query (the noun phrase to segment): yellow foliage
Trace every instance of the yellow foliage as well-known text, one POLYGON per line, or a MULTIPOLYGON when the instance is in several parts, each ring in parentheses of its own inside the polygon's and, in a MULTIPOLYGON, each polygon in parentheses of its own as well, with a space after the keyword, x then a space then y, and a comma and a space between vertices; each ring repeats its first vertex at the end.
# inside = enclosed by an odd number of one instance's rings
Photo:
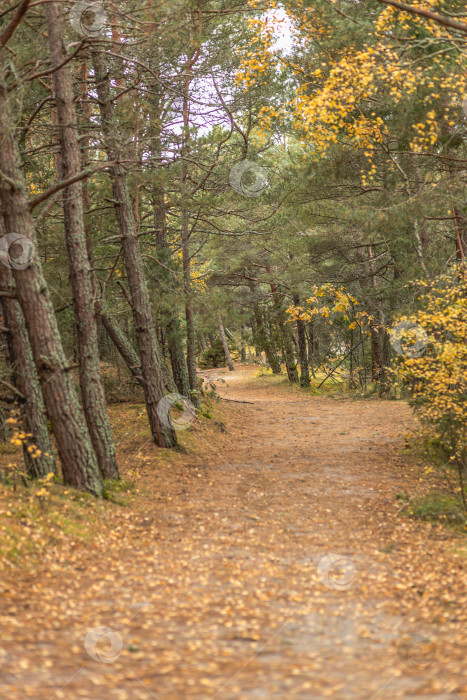
MULTIPOLYGON (((434 43, 449 38, 449 31, 435 22, 388 7, 383 8, 374 25, 372 43, 358 48, 352 46, 344 48, 342 54, 332 58, 319 47, 316 37, 329 35, 332 31, 317 7, 306 7, 302 1, 283 3, 293 31, 315 56, 315 65, 322 65, 304 74, 303 68, 291 62, 287 66, 302 80, 291 108, 296 129, 304 141, 312 143, 318 159, 332 144, 344 138, 354 147, 363 149, 369 163, 369 175, 362 174, 363 185, 375 174, 376 168, 373 162, 374 150, 388 137, 387 128, 382 118, 374 112, 368 114, 368 102, 376 103, 389 96, 396 105, 415 93, 427 93, 423 101, 425 116, 412 126, 413 134, 410 145, 413 152, 423 152, 433 147, 437 140, 442 126, 451 126, 458 120, 460 103, 467 97, 461 55, 446 50, 435 52, 432 60, 421 65, 416 61, 407 61, 407 42, 416 41, 422 25, 428 36, 427 41, 434 43), (404 41, 397 43, 400 36, 404 36, 404 41)), ((255 37, 237 76, 237 82, 243 82, 246 88, 264 82, 265 74, 284 60, 274 53, 274 38, 278 20, 273 11, 277 6, 275 2, 268 2, 266 12, 249 20, 255 37)), ((263 109, 264 128, 270 127, 272 117, 280 116, 274 110, 263 109)), ((432 3, 424 1, 421 6, 430 7, 432 3)), ((250 3, 252 7, 257 7, 257 3, 250 3)))
POLYGON ((417 358, 408 354, 399 356, 394 371, 399 379, 413 388, 413 402, 422 420, 434 428, 441 444, 452 460, 465 465, 466 445, 467 405, 465 399, 467 392, 467 284, 465 267, 459 266, 430 283, 423 282, 419 283, 424 292, 419 298, 424 308, 407 319, 425 330, 428 341, 427 350, 417 358))
POLYGON ((368 330, 368 325, 374 318, 365 311, 356 311, 355 307, 360 303, 348 292, 342 286, 337 287, 329 283, 318 286, 312 287, 313 295, 306 300, 308 307, 296 306, 292 305, 285 311, 293 318, 290 320, 297 320, 310 321, 314 316, 319 315, 323 318, 328 319, 328 323, 332 325, 333 323, 331 316, 336 314, 341 315, 344 320, 349 320, 350 315, 354 320, 347 326, 351 330, 359 327, 365 334, 368 330), (329 304, 324 306, 318 306, 318 298, 327 297, 329 304))

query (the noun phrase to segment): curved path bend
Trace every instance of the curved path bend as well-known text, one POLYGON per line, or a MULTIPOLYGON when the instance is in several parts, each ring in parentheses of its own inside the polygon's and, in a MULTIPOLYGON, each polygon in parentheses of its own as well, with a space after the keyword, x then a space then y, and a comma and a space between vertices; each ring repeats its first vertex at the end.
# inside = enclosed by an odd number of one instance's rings
POLYGON ((120 456, 130 469, 141 457, 142 485, 130 508, 120 507, 100 515, 99 534, 85 546, 76 541, 72 552, 45 554, 47 565, 38 578, 3 585, 0 696, 6 700, 40 699, 158 700, 299 700, 467 699, 467 647, 466 544, 450 530, 401 517, 405 493, 413 495, 429 488, 422 466, 403 455, 404 436, 413 425, 410 409, 401 402, 320 398, 289 388, 281 378, 255 377, 255 367, 229 373, 219 370, 209 372, 224 399, 227 432, 202 428, 187 435, 187 454, 163 457, 147 440, 145 449, 122 442, 120 456))

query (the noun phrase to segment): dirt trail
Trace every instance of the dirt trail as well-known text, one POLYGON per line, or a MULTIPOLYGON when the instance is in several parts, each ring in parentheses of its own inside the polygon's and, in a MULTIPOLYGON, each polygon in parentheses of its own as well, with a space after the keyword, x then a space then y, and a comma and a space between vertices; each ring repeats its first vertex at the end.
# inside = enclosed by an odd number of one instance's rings
POLYGON ((169 466, 146 469, 145 486, 132 511, 123 509, 111 523, 103 521, 101 536, 63 561, 57 561, 34 582, 22 581, 4 591, 1 622, 5 632, 0 643, 0 697, 10 700, 36 699, 174 700, 216 698, 220 700, 321 699, 467 698, 467 613, 465 545, 451 531, 399 517, 398 492, 415 493, 423 484, 420 467, 402 456, 403 436, 413 424, 410 409, 398 402, 336 400, 306 396, 269 377, 254 379, 252 367, 229 373, 210 372, 226 380, 218 383, 221 396, 251 403, 222 403, 228 415, 228 433, 210 437, 202 451, 190 451, 169 466))

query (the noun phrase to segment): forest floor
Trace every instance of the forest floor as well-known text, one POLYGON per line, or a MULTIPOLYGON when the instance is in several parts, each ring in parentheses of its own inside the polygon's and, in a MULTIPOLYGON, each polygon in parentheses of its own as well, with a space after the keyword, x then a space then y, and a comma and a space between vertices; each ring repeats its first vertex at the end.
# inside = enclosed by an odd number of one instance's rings
POLYGON ((256 367, 239 367, 234 373, 213 369, 221 397, 252 403, 221 402, 216 414, 226 425, 203 419, 179 435, 187 452, 170 453, 152 446, 140 405, 113 406, 111 410, 123 474, 134 489, 116 494, 114 501, 97 502, 89 497, 80 497, 72 508, 53 486, 47 505, 32 507, 20 491, 2 497, 2 518, 8 511, 36 544, 34 565, 23 556, 1 580, 0 698, 5 699, 182 700, 189 699, 250 700, 327 698, 364 700, 406 698, 467 699, 467 549, 465 536, 447 528, 403 517, 404 496, 430 489, 431 479, 422 465, 404 451, 404 435, 415 426, 410 410, 404 402, 317 397, 288 386, 283 377, 255 376, 256 367), (33 512, 43 539, 33 540, 33 512))

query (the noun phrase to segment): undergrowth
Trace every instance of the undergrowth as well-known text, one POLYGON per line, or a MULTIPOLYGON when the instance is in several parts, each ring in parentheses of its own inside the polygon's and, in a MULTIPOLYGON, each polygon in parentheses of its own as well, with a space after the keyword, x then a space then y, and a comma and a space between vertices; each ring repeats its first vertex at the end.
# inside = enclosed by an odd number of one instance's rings
POLYGON ((414 434, 409 434, 406 438, 406 452, 425 464, 424 477, 429 478, 435 476, 436 486, 424 494, 403 498, 398 494, 398 498, 407 501, 407 505, 402 509, 401 514, 416 519, 447 525, 461 532, 467 532, 467 515, 464 505, 464 500, 467 496, 467 491, 462 498, 461 488, 455 467, 449 460, 438 437, 421 428, 414 434))

